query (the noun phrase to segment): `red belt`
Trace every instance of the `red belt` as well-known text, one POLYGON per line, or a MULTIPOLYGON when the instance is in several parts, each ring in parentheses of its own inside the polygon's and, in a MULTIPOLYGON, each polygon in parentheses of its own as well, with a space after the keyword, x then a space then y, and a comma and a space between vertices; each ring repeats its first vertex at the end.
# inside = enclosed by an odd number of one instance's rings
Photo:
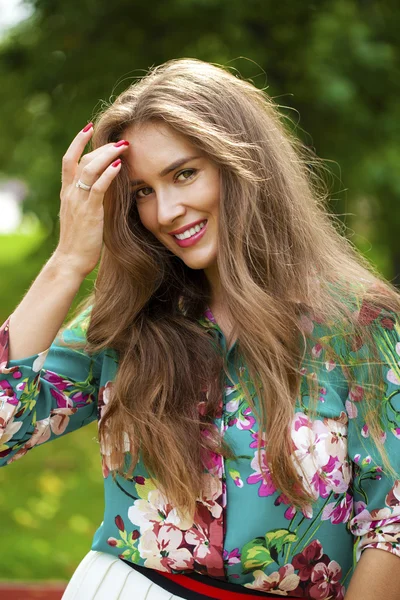
MULTIPOLYGON (((243 587, 238 584, 234 584, 216 579, 212 581, 210 577, 192 573, 188 575, 163 572, 153 569, 142 567, 124 559, 120 559, 125 563, 135 570, 141 573, 156 584, 174 595, 199 600, 205 600, 209 598, 216 600, 253 600, 265 598, 274 598, 276 599, 281 596, 271 593, 253 590, 243 587), (203 577, 209 581, 201 581, 203 577), (237 592, 235 588, 243 589, 237 592)), ((296 597, 284 596, 288 600, 296 600, 296 597)))
MULTIPOLYGON (((196 580, 181 574, 172 574, 158 571, 159 574, 181 586, 186 589, 216 600, 249 600, 257 598, 258 600, 263 597, 266 598, 279 598, 280 596, 273 594, 260 592, 257 594, 245 593, 221 589, 196 580)), ((285 596, 287 600, 293 599, 295 597, 285 596)))

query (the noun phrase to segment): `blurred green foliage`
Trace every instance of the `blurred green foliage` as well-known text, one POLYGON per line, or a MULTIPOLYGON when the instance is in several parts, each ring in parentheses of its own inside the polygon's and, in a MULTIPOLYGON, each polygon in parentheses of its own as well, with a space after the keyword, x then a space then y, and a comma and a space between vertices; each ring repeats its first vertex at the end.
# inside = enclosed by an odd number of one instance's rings
MULTIPOLYGON (((0 265, 2 284, 0 294, 0 317, 5 318, 15 307, 57 244, 61 159, 73 137, 102 106, 103 101, 110 101, 148 68, 172 58, 194 57, 233 67, 259 87, 265 87, 291 121, 297 135, 326 160, 332 174, 331 211, 340 215, 353 242, 387 278, 400 280, 399 211, 396 203, 400 196, 400 102, 400 47, 398 41, 400 14, 396 0, 323 0, 306 2, 262 0, 157 0, 148 3, 120 0, 101 2, 94 0, 27 0, 35 9, 32 17, 9 32, 0 45, 0 102, 2 121, 0 144, 0 163, 3 176, 22 178, 30 189, 24 209, 36 213, 43 226, 31 235, 0 236, 0 265)), ((68 578, 81 557, 88 551, 93 533, 101 521, 103 492, 95 426, 91 426, 39 448, 0 473, 0 514, 3 524, 1 578, 68 578)), ((82 287, 80 296, 89 290, 93 276, 82 287)))

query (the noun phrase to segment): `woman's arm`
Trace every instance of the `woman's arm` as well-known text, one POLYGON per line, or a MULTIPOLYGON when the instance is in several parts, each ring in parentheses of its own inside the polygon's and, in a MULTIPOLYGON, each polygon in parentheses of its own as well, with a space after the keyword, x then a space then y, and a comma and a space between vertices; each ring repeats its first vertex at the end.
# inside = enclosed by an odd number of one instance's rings
POLYGON ((363 552, 355 570, 344 600, 400 600, 400 557, 386 551, 377 549, 367 548, 363 552))
POLYGON ((16 360, 42 352, 48 349, 54 340, 66 317, 73 300, 85 278, 68 265, 68 260, 58 256, 57 251, 45 265, 20 304, 11 315, 9 323, 9 360, 16 360))

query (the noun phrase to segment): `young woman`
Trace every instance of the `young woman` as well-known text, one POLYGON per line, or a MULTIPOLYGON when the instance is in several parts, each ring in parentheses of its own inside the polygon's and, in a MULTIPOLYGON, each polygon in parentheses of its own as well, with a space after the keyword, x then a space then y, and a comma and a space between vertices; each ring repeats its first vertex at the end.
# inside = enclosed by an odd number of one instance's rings
POLYGON ((340 233, 324 208, 325 196, 315 175, 317 162, 286 129, 277 108, 265 93, 223 69, 199 60, 174 60, 154 69, 124 92, 75 137, 63 160, 59 246, 1 331, 0 430, 2 465, 13 463, 33 447, 98 420, 105 489, 105 513, 90 550, 71 579, 63 599, 243 598, 277 596, 326 599, 356 600, 400 597, 400 294, 389 282, 383 280, 340 233), (101 259, 94 291, 68 326, 61 328, 75 294, 101 259), (90 139, 94 150, 81 157, 90 139))

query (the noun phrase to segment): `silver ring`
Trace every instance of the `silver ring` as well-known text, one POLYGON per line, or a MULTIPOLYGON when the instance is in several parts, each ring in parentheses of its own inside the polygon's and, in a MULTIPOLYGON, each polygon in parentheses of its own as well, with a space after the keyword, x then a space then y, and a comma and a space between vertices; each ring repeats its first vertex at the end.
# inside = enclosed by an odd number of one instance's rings
POLYGON ((82 190, 88 191, 90 190, 92 186, 84 183, 79 179, 77 183, 76 182, 76 187, 79 188, 84 189, 82 190))

